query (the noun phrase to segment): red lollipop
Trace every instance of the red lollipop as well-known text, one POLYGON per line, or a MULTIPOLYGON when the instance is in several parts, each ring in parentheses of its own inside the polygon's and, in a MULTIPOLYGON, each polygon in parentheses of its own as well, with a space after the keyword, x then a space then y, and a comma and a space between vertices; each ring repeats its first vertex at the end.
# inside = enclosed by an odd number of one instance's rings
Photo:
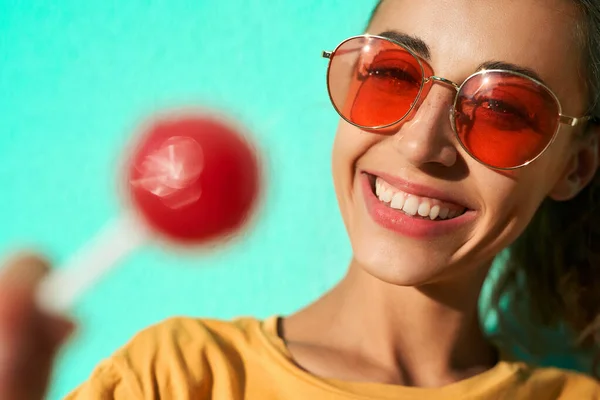
POLYGON ((128 172, 128 181, 131 200, 149 226, 167 238, 182 244, 195 244, 226 235, 236 230, 245 222, 257 196, 259 175, 256 156, 245 139, 232 127, 219 120, 202 116, 188 116, 157 122, 144 136, 135 151, 128 172))
POLYGON ((135 146, 125 170, 125 183, 131 209, 109 226, 67 264, 54 272, 42 283, 38 296, 39 305, 53 312, 62 312, 68 309, 80 294, 95 282, 121 258, 150 239, 159 239, 178 246, 196 246, 230 236, 242 227, 249 218, 258 197, 260 178, 258 159, 252 146, 236 127, 222 118, 207 114, 192 113, 175 115, 157 120, 143 133, 135 146))

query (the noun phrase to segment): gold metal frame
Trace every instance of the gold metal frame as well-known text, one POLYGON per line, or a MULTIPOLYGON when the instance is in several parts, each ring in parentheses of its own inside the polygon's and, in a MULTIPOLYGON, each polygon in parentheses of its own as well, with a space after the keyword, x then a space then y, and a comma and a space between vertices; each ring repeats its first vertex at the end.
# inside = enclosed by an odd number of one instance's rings
POLYGON ((573 127, 592 119, 592 116, 576 117, 569 116, 562 113, 562 106, 556 94, 545 84, 527 75, 515 71, 499 69, 480 70, 467 77, 460 85, 448 79, 434 75, 425 78, 425 69, 423 66, 421 58, 410 49, 394 40, 386 37, 374 35, 357 35, 349 38, 340 43, 333 51, 323 51, 322 57, 329 59, 329 64, 327 72, 327 84, 330 100, 337 113, 347 122, 359 128, 376 130, 386 128, 397 124, 406 118, 421 101, 420 97, 426 84, 431 82, 444 84, 455 89, 456 93, 450 114, 451 125, 458 141, 463 149, 473 158, 480 163, 490 168, 500 170, 514 170, 525 166, 533 162, 543 154, 550 146, 554 141, 557 135, 561 124, 567 125, 573 127), (558 111, 558 123, 550 141, 534 158, 520 165, 512 167, 498 167, 487 164, 473 155, 462 142, 458 134, 455 119, 455 111, 461 90, 469 80, 480 75, 490 73, 501 73, 513 75, 521 77, 531 81, 549 93, 556 103, 558 111), (329 77, 331 66, 331 61, 341 46, 349 41, 359 39, 372 39, 377 39, 384 40, 400 47, 413 56, 418 63, 421 70, 422 78, 421 85, 415 99, 406 113, 399 119, 389 124, 372 127, 359 125, 347 119, 337 107, 331 95, 331 89, 329 86, 329 77))
POLYGON ((418 92, 412 105, 403 116, 397 120, 389 124, 381 125, 372 127, 359 125, 347 119, 339 109, 333 100, 331 93, 331 89, 329 85, 329 77, 331 69, 331 60, 341 47, 348 42, 357 39, 367 39, 371 38, 378 39, 382 39, 399 46, 413 56, 417 61, 423 77, 425 76, 425 70, 421 58, 408 48, 391 39, 375 35, 358 35, 349 38, 340 43, 332 52, 326 51, 322 51, 322 57, 330 60, 327 72, 327 83, 328 93, 331 103, 336 111, 340 116, 343 119, 347 122, 362 129, 374 129, 372 130, 383 129, 395 125, 407 117, 418 103, 425 84, 424 80, 422 81, 418 92))

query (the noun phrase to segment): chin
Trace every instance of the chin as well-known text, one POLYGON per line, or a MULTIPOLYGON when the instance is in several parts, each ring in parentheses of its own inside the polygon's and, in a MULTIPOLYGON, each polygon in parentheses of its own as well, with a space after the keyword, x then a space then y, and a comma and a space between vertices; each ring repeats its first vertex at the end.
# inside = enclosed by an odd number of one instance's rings
POLYGON ((355 262, 363 271, 375 278, 387 283, 399 286, 412 287, 420 286, 437 281, 443 276, 447 275, 450 265, 448 258, 422 245, 415 246, 408 243, 404 246, 396 243, 391 243, 371 237, 370 239, 357 238, 352 244, 355 262))

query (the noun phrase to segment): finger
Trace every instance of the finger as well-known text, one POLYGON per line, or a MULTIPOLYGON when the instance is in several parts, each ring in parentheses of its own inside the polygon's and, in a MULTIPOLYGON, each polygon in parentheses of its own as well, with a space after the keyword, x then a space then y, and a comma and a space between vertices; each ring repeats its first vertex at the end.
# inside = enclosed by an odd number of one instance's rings
POLYGON ((43 324, 48 343, 50 347, 56 347, 64 343, 73 333, 76 327, 73 321, 63 317, 55 315, 43 315, 43 324))
POLYGON ((5 262, 4 266, 0 272, 0 287, 31 287, 42 279, 50 271, 50 264, 47 259, 32 253, 20 253, 12 256, 5 262))
POLYGON ((36 286, 49 269, 49 263, 44 259, 33 254, 19 254, 10 258, 0 273, 0 340, 11 342, 23 336, 24 332, 28 327, 28 321, 34 317, 35 311, 35 306, 33 303, 33 295, 36 286))
POLYGON ((34 293, 38 283, 49 270, 49 263, 42 257, 32 254, 21 254, 12 257, 0 274, 0 399, 42 399, 47 385, 53 360, 59 346, 73 329, 73 323, 61 317, 45 315, 37 309, 34 300, 34 293))

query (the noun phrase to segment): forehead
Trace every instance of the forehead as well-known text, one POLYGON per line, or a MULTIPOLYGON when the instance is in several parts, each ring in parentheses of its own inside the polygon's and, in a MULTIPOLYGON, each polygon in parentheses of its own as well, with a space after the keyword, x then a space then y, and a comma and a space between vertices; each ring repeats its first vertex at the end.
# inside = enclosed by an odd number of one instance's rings
POLYGON ((385 0, 369 28, 369 33, 375 34, 388 30, 397 30, 422 39, 431 49, 431 64, 436 74, 459 81, 472 73, 477 66, 488 61, 505 61, 533 69, 553 89, 560 98, 571 95, 580 88, 579 72, 581 49, 575 35, 578 15, 573 0, 499 0, 495 1, 477 0, 385 0))

